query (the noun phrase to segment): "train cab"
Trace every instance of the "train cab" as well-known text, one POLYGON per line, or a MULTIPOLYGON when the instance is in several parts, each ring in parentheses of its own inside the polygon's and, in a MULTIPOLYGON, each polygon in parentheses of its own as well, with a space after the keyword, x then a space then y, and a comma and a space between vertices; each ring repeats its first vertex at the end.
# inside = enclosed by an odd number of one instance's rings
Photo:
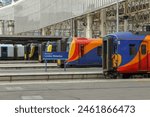
POLYGON ((38 44, 36 44, 32 43, 30 46, 29 60, 37 60, 38 58, 38 44))
POLYGON ((42 52, 45 51, 46 45, 46 43, 44 42, 40 44, 38 44, 38 60, 39 62, 43 62, 43 58, 42 60, 43 56, 42 52))
POLYGON ((1 60, 14 59, 14 45, 12 44, 0 44, 0 58, 1 60))
POLYGON ((67 63, 67 65, 72 66, 101 66, 102 64, 102 39, 100 38, 96 39, 92 39, 77 37, 78 38, 74 37, 70 45, 69 53, 67 63))
POLYGON ((38 60, 39 62, 43 62, 43 52, 56 52, 57 48, 56 44, 57 46, 56 42, 52 42, 48 41, 49 42, 43 42, 43 43, 38 45, 38 60))
POLYGON ((38 60, 38 44, 34 43, 29 44, 25 45, 24 50, 24 59, 27 60, 38 60))
POLYGON ((30 44, 28 44, 24 46, 24 60, 29 60, 30 47, 30 44))
MULTIPOLYGON (((57 41, 57 46, 56 44, 57 48, 57 52, 68 52, 70 48, 70 44, 73 38, 71 37, 69 38, 64 38, 60 40, 57 41)), ((64 65, 65 61, 63 60, 57 60, 57 66, 60 67, 64 67, 64 65)))

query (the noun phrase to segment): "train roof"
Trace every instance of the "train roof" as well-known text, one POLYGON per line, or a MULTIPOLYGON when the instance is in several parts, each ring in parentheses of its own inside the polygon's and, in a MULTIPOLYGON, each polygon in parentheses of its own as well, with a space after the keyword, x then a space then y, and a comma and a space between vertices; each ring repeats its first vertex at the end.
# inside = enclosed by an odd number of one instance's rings
POLYGON ((79 37, 75 37, 72 39, 75 39, 77 41, 83 41, 96 40, 102 40, 102 38, 91 38, 79 37))
POLYGON ((98 39, 102 39, 100 38, 92 38, 80 37, 72 37, 79 40, 89 40, 98 39))
POLYGON ((23 47, 23 45, 21 44, 15 44, 15 46, 19 47, 23 47))
POLYGON ((135 33, 135 34, 131 32, 115 32, 117 33, 109 34, 110 35, 115 37, 119 40, 141 40, 146 37, 147 34, 140 34, 136 33, 138 34, 135 33))
POLYGON ((100 44, 101 46, 102 42, 102 38, 90 38, 78 37, 74 37, 72 43, 77 44, 81 44, 85 45, 89 43, 95 44, 98 45, 100 44))
POLYGON ((0 47, 14 47, 13 44, 0 44, 0 47))

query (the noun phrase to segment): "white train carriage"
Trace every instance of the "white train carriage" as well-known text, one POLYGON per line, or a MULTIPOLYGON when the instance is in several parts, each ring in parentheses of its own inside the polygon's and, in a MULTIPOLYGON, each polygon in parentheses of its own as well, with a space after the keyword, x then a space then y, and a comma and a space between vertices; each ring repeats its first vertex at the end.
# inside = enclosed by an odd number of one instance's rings
POLYGON ((14 58, 14 48, 13 44, 0 44, 0 58, 1 60, 12 59, 14 58))

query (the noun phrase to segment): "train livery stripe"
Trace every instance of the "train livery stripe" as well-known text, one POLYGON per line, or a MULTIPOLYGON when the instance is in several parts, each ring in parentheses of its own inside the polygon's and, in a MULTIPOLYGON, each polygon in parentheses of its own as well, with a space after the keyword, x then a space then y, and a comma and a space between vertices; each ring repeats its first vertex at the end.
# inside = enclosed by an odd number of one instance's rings
POLYGON ((70 45, 71 49, 69 51, 69 57, 72 57, 74 53, 75 49, 75 43, 74 45, 75 41, 75 38, 73 38, 72 43, 70 45))
MULTIPOLYGON (((137 71, 139 67, 139 61, 140 51, 141 50, 139 49, 136 55, 131 61, 124 65, 119 67, 117 70, 117 71, 122 72, 123 70, 124 74, 126 72, 132 72, 130 73, 137 71)), ((150 56, 150 51, 148 51, 148 55, 146 53, 146 55, 141 57, 140 60, 141 58, 140 62, 141 61, 143 65, 146 64, 147 55, 148 56, 150 56)), ((141 49, 141 46, 143 43, 144 42, 150 41, 150 36, 146 36, 145 38, 140 45, 140 47, 141 49)))
POLYGON ((93 49, 99 46, 102 46, 102 40, 100 39, 92 41, 90 43, 85 46, 85 54, 86 54, 93 49), (98 44, 93 44, 96 43, 98 44))
MULTIPOLYGON (((120 67, 118 70, 119 72, 124 73, 134 73, 138 71, 139 69, 140 71, 139 66, 139 62, 136 63, 125 67, 120 67)), ((146 57, 141 60, 142 66, 147 66, 147 62, 145 61, 147 61, 147 57, 146 57)), ((149 57, 150 55, 150 54, 148 55, 149 57)))
POLYGON ((67 62, 69 62, 73 60, 78 58, 78 50, 79 52, 78 48, 79 48, 77 43, 76 42, 76 38, 73 38, 73 40, 70 46, 69 54, 67 62))

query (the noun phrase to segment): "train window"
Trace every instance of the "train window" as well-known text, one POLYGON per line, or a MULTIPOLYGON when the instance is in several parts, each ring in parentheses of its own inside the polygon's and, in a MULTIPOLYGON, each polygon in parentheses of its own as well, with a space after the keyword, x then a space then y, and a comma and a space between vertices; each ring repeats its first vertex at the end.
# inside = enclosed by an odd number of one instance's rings
POLYGON ((129 47, 129 51, 131 56, 134 55, 136 55, 136 45, 134 44, 130 44, 129 47))
POLYGON ((97 55, 100 56, 102 55, 102 47, 100 46, 98 46, 97 51, 97 55))
POLYGON ((146 53, 146 45, 142 45, 141 47, 141 51, 142 55, 145 55, 146 53))

